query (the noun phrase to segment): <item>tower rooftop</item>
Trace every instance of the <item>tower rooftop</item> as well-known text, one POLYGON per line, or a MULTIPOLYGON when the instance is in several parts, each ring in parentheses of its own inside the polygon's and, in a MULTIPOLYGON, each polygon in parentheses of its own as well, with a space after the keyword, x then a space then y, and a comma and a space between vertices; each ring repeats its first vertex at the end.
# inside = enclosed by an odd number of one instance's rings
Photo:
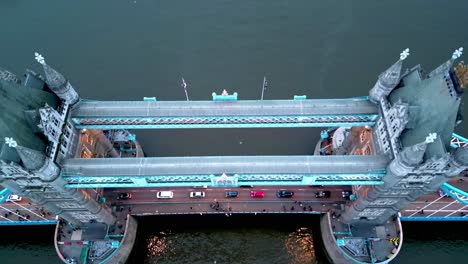
POLYGON ((46 103, 55 109, 61 100, 54 94, 41 90, 23 86, 19 84, 3 80, 0 80, 0 149, 8 145, 4 145, 6 137, 14 139, 18 145, 39 151, 44 151, 47 142, 43 136, 33 127, 31 127, 31 122, 30 117, 23 111, 34 110, 43 107, 46 103))
MULTIPOLYGON (((446 150, 450 149, 450 142, 455 125, 458 111, 460 106, 461 98, 460 91, 457 91, 456 86, 452 78, 455 76, 452 71, 435 75, 429 78, 422 78, 420 67, 416 67, 403 77, 399 86, 391 92, 388 98, 392 104, 401 100, 406 103, 410 103, 409 116, 411 127, 404 130, 401 135, 401 139, 402 147, 408 147, 422 142, 429 133, 437 133, 441 138, 441 140, 446 150)), ((428 146, 428 152, 435 154, 440 151, 431 151, 432 146, 428 146)))

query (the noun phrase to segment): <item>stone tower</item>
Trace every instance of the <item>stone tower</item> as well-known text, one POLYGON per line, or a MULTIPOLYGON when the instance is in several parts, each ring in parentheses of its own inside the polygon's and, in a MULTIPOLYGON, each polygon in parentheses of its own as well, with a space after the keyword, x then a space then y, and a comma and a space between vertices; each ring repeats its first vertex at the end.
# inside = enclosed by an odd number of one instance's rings
POLYGON ((74 156, 76 151, 77 132, 66 118, 70 107, 79 103, 79 97, 67 80, 59 73, 46 64, 41 55, 37 54, 36 59, 43 65, 46 76, 45 80, 35 73, 28 76, 29 80, 22 83, 8 73, 8 78, 0 78, 0 143, 0 185, 19 195, 24 196, 36 204, 45 208, 49 211, 78 226, 91 220, 112 224, 116 221, 106 204, 99 204, 97 200, 87 189, 66 188, 66 183, 61 176, 60 161, 74 156), (34 82, 34 87, 26 85, 34 82))
POLYGON ((370 92, 370 100, 379 106, 379 118, 373 130, 374 146, 376 154, 389 156, 391 160, 386 169, 386 175, 383 179, 384 185, 358 187, 356 194, 357 199, 348 205, 341 217, 344 222, 350 223, 364 221, 379 224, 384 222, 422 195, 435 190, 449 178, 457 175, 468 167, 468 149, 464 148, 453 150, 450 146, 450 141, 455 127, 459 120, 459 110, 464 87, 465 73, 456 72, 452 67, 453 63, 461 54, 462 48, 455 51, 450 59, 426 76, 419 65, 409 70, 400 77, 401 63, 409 54, 408 49, 402 52, 398 61, 384 73, 380 75, 376 84, 370 92))

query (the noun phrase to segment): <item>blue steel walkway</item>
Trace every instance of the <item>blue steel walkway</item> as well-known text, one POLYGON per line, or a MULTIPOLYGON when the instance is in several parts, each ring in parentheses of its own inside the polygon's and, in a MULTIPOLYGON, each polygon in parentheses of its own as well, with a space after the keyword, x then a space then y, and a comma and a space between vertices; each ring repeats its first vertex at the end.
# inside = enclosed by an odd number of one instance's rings
POLYGON ((378 108, 365 97, 359 98, 340 99, 284 100, 204 101, 89 101, 85 100, 81 101, 71 114, 75 127, 81 129, 163 129, 172 128, 238 128, 281 127, 328 127, 351 126, 373 126, 378 116, 378 108))
POLYGON ((119 158, 85 159, 69 159, 64 162, 62 172, 62 178, 68 183, 67 187, 74 188, 131 187, 154 187, 208 185, 222 187, 227 186, 250 185, 368 185, 382 184, 381 180, 385 173, 385 169, 390 160, 385 156, 357 156, 240 156, 208 157, 173 157, 151 158, 119 158), (225 172, 226 176, 220 176, 225 172))

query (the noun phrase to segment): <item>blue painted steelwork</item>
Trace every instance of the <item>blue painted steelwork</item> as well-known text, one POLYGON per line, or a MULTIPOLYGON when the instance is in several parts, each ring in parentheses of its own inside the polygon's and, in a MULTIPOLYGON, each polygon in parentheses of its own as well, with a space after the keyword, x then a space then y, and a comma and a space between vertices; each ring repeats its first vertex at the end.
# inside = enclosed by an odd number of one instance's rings
POLYGON ((126 125, 95 125, 81 124, 75 125, 75 128, 80 129, 94 129, 98 130, 121 129, 191 129, 214 128, 298 128, 321 127, 339 127, 343 126, 347 127, 360 126, 374 126, 376 122, 372 122, 334 123, 287 123, 283 124, 279 123, 269 124, 205 124, 185 124, 163 125, 134 125, 130 124, 126 125))
POLYGON ((144 97, 143 100, 144 101, 156 102, 157 101, 156 97, 144 97))
POLYGON ((117 188, 140 187, 186 187, 200 185, 206 185, 214 187, 236 187, 240 185, 263 185, 267 186, 288 185, 380 185, 384 183, 381 180, 385 173, 363 173, 361 174, 311 174, 307 175, 303 174, 237 174, 226 181, 216 182, 216 180, 220 178, 213 175, 182 175, 160 176, 110 176, 72 175, 62 174, 62 178, 67 182, 66 188, 117 188))
POLYGON ((453 186, 449 184, 445 183, 441 185, 440 188, 446 194, 463 204, 468 205, 468 193, 453 186))
POLYGON ((10 191, 6 188, 4 188, 4 189, 0 191, 0 203, 2 203, 6 202, 6 201, 11 194, 12 192, 10 191))
POLYGON ((217 95, 214 91, 212 94, 212 100, 215 101, 236 101, 238 96, 237 92, 232 93, 234 94, 228 95, 217 95))
POLYGON ((57 220, 40 220, 35 221, 0 221, 0 226, 16 226, 33 225, 55 225, 57 222, 57 220))
POLYGON ((156 117, 152 118, 144 117, 112 117, 89 119, 91 118, 72 118, 76 128, 81 129, 159 129, 214 128, 253 128, 298 127, 330 127, 353 126, 374 126, 378 115, 376 114, 359 114, 357 115, 335 115, 293 116, 212 116, 186 117, 156 117))
POLYGON ((468 221, 468 217, 464 216, 462 217, 458 216, 440 217, 433 217, 435 216, 427 217, 406 217, 403 216, 399 218, 402 221, 468 221))
POLYGON ((307 98, 307 96, 305 95, 299 95, 301 96, 298 95, 294 95, 293 100, 306 100, 307 98))
POLYGON ((455 148, 462 147, 467 147, 468 145, 468 139, 465 138, 455 133, 452 134, 451 147, 455 148))
POLYGON ((227 100, 234 100, 228 95, 215 95, 215 101, 191 101, 143 102, 121 101, 91 102, 85 101, 72 111, 71 117, 77 128, 107 129, 106 126, 117 129, 128 128, 140 129, 149 128, 213 128, 286 127, 322 127, 357 126, 374 125, 378 115, 378 108, 365 98, 329 99, 319 99, 309 100, 304 97, 296 97, 296 100, 245 100, 225 102, 227 100))

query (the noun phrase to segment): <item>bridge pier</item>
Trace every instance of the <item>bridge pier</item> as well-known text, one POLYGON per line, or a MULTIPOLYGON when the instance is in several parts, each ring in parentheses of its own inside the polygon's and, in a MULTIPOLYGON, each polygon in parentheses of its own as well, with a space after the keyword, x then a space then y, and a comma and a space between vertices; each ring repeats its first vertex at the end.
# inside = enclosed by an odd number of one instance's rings
POLYGON ((101 263, 118 264, 125 264, 129 257, 133 248, 137 234, 138 222, 136 218, 128 214, 126 223, 125 232, 123 238, 121 241, 120 246, 109 258, 101 263))
POLYGON ((403 238, 403 233, 401 223, 399 217, 395 216, 382 225, 361 223, 354 226, 345 224, 332 212, 327 212, 321 216, 320 223, 322 240, 327 257, 331 263, 339 264, 358 263, 388 263, 395 258, 401 249, 403 238))

